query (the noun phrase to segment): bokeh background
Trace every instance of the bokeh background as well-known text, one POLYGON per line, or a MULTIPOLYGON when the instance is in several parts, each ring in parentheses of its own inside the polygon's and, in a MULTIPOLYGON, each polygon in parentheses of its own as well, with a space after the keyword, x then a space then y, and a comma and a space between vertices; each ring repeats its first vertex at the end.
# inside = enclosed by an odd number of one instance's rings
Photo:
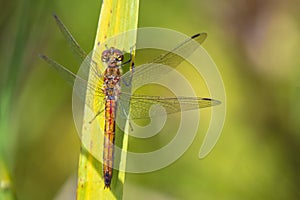
MULTIPOLYGON (((196 0, 181 1, 177 0, 141 0, 140 9, 139 26, 164 27, 180 31, 188 35, 206 31, 209 36, 204 46, 214 60, 222 75, 227 95, 227 117, 221 138, 210 155, 202 160, 197 159, 199 148, 203 139, 203 132, 199 131, 199 135, 185 154, 172 165, 161 170, 145 174, 127 174, 124 199, 261 199, 300 199, 300 126, 299 122, 300 116, 300 56, 300 23, 299 2, 291 0, 284 1, 274 0, 261 1, 257 0, 202 1, 196 0)), ((40 52, 46 53, 73 71, 77 71, 79 63, 73 55, 51 16, 53 12, 57 13, 86 51, 91 51, 94 41, 101 2, 94 0, 86 1, 70 0, 58 1, 13 0, 0 2, 0 154, 0 195, 6 195, 11 190, 21 200, 50 199, 68 199, 74 195, 80 143, 73 123, 71 105, 72 88, 46 64, 37 57, 40 52)))

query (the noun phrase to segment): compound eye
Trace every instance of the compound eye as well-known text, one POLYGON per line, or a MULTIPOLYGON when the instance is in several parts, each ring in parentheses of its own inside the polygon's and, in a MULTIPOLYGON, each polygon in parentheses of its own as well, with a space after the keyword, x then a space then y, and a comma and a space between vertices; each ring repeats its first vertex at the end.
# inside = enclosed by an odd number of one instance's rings
POLYGON ((107 57, 102 57, 102 62, 108 62, 109 58, 107 57))
POLYGON ((123 59, 123 55, 118 55, 117 59, 118 61, 122 61, 123 59))
POLYGON ((109 57, 109 53, 106 49, 102 54, 101 57, 102 62, 108 62, 109 57))
POLYGON ((101 58, 102 62, 107 62, 107 57, 102 56, 101 58))

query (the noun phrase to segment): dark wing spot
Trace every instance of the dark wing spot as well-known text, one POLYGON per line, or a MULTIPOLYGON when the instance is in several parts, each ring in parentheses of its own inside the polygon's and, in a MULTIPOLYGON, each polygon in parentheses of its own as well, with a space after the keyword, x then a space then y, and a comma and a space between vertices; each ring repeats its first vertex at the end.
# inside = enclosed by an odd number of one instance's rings
POLYGON ((200 34, 200 33, 196 34, 191 37, 193 39, 201 35, 200 34))

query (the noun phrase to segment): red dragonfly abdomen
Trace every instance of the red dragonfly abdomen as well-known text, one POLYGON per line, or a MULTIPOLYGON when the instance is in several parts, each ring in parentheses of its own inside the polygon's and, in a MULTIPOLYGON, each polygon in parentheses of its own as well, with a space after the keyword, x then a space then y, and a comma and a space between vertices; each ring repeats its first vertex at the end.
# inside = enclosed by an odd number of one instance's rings
POLYGON ((116 101, 114 100, 108 100, 110 99, 106 100, 105 111, 105 123, 104 138, 103 167, 103 173, 105 184, 104 188, 110 188, 113 170, 114 150, 115 127, 115 121, 116 105, 116 101))

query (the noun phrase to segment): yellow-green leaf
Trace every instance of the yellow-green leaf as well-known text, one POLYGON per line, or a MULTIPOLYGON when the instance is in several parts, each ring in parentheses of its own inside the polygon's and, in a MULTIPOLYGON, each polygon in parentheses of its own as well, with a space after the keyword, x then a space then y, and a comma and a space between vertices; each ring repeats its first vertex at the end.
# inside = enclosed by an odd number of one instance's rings
MULTIPOLYGON (((79 161, 78 178, 77 199, 122 199, 123 193, 123 186, 125 179, 125 173, 114 170, 113 177, 111 185, 111 189, 104 189, 104 182, 102 172, 102 163, 90 152, 99 152, 100 156, 103 143, 103 138, 99 136, 94 126, 86 127, 83 124, 82 135, 82 146, 79 161)), ((104 0, 102 4, 101 10, 95 42, 94 49, 98 55, 102 55, 98 48, 98 44, 103 44, 108 39, 114 36, 127 31, 137 29, 139 0, 104 0)), ((121 146, 123 151, 126 152, 128 139, 126 134, 125 134, 120 130, 116 128, 116 142, 121 146)), ((136 34, 131 33, 122 37, 124 39, 115 41, 117 47, 121 47, 128 44, 129 40, 132 46, 134 45, 136 38, 136 34)), ((124 167, 126 163, 126 154, 122 154, 120 159, 124 167)), ((84 113, 84 122, 90 121, 91 117, 88 113, 84 113)), ((100 126, 104 126, 104 118, 97 118, 97 122, 100 126)), ((96 56, 91 59, 101 66, 101 62, 96 56)), ((90 80, 93 77, 89 77, 90 80)))

